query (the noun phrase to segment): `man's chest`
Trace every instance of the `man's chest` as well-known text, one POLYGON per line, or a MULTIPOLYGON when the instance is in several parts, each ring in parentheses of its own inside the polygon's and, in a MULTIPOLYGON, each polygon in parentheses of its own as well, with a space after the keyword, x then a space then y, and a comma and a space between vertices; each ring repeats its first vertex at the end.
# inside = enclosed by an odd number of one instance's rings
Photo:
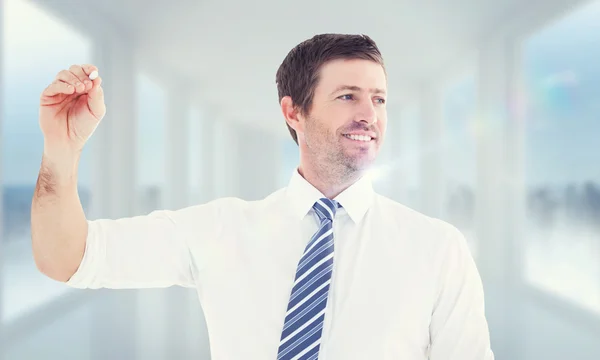
MULTIPOLYGON (((415 249, 400 243, 394 234, 367 234, 347 228, 335 229, 334 264, 327 304, 325 325, 323 330, 324 352, 334 354, 344 353, 357 355, 369 351, 377 351, 381 354, 420 354, 429 345, 428 328, 432 305, 432 280, 428 277, 426 264, 415 249)), ((267 231, 261 227, 247 230, 243 241, 223 242, 213 250, 216 257, 199 275, 203 307, 207 315, 207 322, 210 330, 212 318, 218 324, 229 323, 236 318, 235 328, 230 328, 230 334, 251 334, 261 341, 271 342, 271 348, 276 349, 298 263, 311 234, 311 228, 287 229, 273 227, 267 231)))

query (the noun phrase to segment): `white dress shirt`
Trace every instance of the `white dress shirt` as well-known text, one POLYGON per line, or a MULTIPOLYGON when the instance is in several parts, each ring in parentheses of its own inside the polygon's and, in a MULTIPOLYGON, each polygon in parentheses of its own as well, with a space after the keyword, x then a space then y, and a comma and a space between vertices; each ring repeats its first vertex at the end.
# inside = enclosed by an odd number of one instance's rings
MULTIPOLYGON (((103 219, 90 221, 85 254, 80 267, 67 284, 77 288, 151 288, 177 285, 196 288, 205 315, 213 360, 276 359, 282 328, 297 265, 307 243, 320 225, 311 207, 323 195, 295 171, 288 186, 259 201, 246 201, 235 198, 224 198, 174 211, 159 210, 146 215, 113 220, 103 219)), ((364 177, 334 199, 342 205, 334 218, 334 269, 323 329, 320 360, 494 360, 484 311, 484 294, 478 271, 462 234, 450 224, 424 215, 375 193, 368 178, 364 177)))

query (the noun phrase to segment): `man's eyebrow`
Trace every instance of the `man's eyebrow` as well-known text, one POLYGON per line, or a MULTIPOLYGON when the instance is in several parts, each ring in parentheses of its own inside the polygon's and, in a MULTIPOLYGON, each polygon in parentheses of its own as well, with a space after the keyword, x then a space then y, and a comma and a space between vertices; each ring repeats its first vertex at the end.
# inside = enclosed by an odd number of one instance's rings
MULTIPOLYGON (((332 95, 336 93, 344 90, 357 91, 362 91, 362 88, 358 87, 359 86, 347 85, 341 85, 343 86, 339 86, 336 90, 331 93, 332 95)), ((381 94, 385 95, 386 94, 385 90, 376 88, 374 89, 370 89, 370 93, 371 92, 375 94, 381 94)))

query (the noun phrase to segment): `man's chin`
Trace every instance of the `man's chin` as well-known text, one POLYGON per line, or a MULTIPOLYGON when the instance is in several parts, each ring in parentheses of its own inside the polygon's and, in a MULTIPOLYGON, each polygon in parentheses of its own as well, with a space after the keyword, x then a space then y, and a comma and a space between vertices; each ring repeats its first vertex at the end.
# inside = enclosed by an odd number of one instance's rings
POLYGON ((359 172, 367 171, 372 167, 375 161, 375 157, 368 154, 361 154, 357 156, 357 155, 347 157, 345 162, 348 168, 354 171, 361 171, 359 172))

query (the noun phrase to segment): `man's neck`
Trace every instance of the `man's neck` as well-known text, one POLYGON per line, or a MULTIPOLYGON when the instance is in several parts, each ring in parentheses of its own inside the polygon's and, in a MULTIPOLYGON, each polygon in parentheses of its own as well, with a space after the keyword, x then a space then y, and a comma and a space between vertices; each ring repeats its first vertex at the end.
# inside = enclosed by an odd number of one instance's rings
MULTIPOLYGON (((336 176, 334 171, 318 171, 312 168, 300 165, 298 171, 301 176, 329 199, 333 199, 357 181, 359 180, 362 174, 357 172, 350 175, 342 176, 336 176)), ((338 174, 344 173, 340 171, 338 174)))

